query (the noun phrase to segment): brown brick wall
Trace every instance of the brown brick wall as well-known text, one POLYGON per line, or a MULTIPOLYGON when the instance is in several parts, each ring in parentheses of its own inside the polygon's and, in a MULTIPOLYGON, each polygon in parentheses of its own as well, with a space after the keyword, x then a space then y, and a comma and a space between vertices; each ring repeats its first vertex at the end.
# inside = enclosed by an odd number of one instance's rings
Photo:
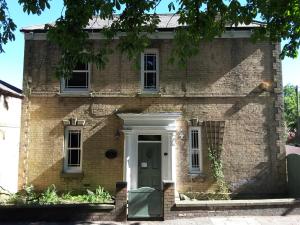
MULTIPOLYGON (((272 51, 273 46, 267 43, 261 43, 253 44, 247 39, 217 39, 212 42, 203 42, 200 47, 200 51, 198 55, 190 59, 186 68, 180 68, 176 65, 169 64, 168 61, 171 55, 172 41, 170 40, 153 41, 151 48, 159 49, 160 63, 160 94, 165 95, 183 94, 198 95, 247 95, 260 84, 261 80, 273 80, 273 59, 272 51)), ((131 62, 127 59, 126 55, 122 55, 116 50, 113 54, 108 56, 109 60, 104 70, 98 70, 95 65, 92 66, 91 85, 92 92, 96 93, 116 93, 124 95, 140 93, 140 70, 131 62)), ((59 49, 45 41, 27 40, 25 46, 26 57, 24 75, 32 77, 32 82, 30 86, 32 93, 46 91, 51 93, 59 92, 59 80, 54 76, 55 68, 59 59, 59 49)), ((100 43, 95 41, 94 45, 97 47, 100 43)), ((116 42, 112 48, 118 43, 116 42)))
POLYGON ((153 46, 160 50, 160 98, 135 96, 139 91, 140 73, 126 57, 116 53, 110 57, 110 61, 104 70, 100 71, 93 66, 91 78, 93 97, 65 97, 57 95, 59 91, 59 82, 54 77, 54 69, 59 53, 58 49, 45 41, 25 41, 24 91, 28 98, 23 101, 22 130, 20 157, 19 187, 26 183, 32 183, 40 190, 53 183, 60 189, 79 189, 94 188, 100 185, 113 193, 116 181, 122 180, 123 172, 123 149, 124 135, 116 137, 116 131, 122 129, 122 121, 114 113, 119 112, 181 112, 183 116, 177 125, 186 133, 183 141, 177 137, 177 191, 207 191, 216 188, 210 175, 205 134, 202 131, 204 168, 205 177, 189 177, 188 164, 188 119, 197 118, 202 121, 225 120, 224 147, 222 154, 225 177, 234 191, 249 193, 277 193, 285 191, 285 163, 276 156, 278 149, 275 144, 282 146, 275 129, 281 126, 275 120, 275 106, 279 97, 272 92, 259 92, 257 86, 264 80, 268 80, 281 79, 277 69, 273 68, 275 45, 264 43, 252 44, 248 39, 217 39, 211 43, 203 43, 199 55, 190 59, 186 69, 180 69, 167 63, 171 48, 171 40, 153 41, 153 46), (62 120, 73 117, 86 121, 83 132, 83 176, 72 178, 62 176, 64 127, 62 120), (112 148, 117 149, 118 157, 114 159, 104 158, 105 151, 112 148), (104 97, 101 93, 110 93, 112 97, 104 97), (32 82, 28 82, 28 77, 32 77, 32 82))
POLYGON ((174 214, 171 209, 175 207, 175 187, 173 182, 164 182, 163 185, 163 216, 164 220, 166 220, 175 219, 174 214))

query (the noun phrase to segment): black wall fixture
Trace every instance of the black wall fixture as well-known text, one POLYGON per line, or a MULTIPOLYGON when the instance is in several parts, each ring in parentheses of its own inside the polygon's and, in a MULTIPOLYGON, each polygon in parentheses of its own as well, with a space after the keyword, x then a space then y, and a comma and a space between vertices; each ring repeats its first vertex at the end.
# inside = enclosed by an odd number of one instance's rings
POLYGON ((117 150, 113 149, 109 149, 105 152, 105 156, 109 159, 112 159, 117 157, 117 150))

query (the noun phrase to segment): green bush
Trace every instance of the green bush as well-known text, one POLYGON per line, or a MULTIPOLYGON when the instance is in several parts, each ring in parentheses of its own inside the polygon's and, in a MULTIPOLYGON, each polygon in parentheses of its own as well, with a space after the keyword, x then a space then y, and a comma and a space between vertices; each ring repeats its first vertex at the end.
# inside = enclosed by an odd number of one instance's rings
POLYGON ((86 194, 73 194, 70 192, 66 193, 58 194, 56 187, 52 183, 45 191, 40 193, 35 191, 32 185, 27 186, 21 191, 15 194, 9 194, 8 197, 0 201, 0 204, 13 204, 17 205, 28 204, 38 204, 40 205, 59 204, 86 203, 112 203, 112 197, 109 192, 105 191, 103 187, 99 186, 94 192, 90 190, 86 190, 86 194))
POLYGON ((61 202, 60 197, 58 196, 56 188, 54 184, 53 184, 47 188, 41 195, 39 199, 39 203, 42 204, 57 204, 61 202))

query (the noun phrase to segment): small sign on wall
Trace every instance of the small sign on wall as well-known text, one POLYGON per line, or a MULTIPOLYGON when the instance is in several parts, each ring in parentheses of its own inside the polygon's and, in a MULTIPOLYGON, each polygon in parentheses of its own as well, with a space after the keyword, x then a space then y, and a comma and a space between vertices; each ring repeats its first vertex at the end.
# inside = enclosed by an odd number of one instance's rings
POLYGON ((141 167, 143 168, 147 168, 147 162, 141 162, 141 167))

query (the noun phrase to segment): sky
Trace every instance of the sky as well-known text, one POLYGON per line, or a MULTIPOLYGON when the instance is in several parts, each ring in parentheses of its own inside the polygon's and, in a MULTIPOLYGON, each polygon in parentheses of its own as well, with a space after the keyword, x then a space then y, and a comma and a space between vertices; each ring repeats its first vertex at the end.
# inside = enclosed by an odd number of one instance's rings
MULTIPOLYGON (((43 24, 55 21, 61 14, 63 7, 63 0, 51 0, 51 10, 45 10, 40 16, 34 15, 29 15, 23 12, 23 10, 16 0, 7 0, 10 15, 14 21, 17 25, 17 29, 15 33, 16 38, 14 42, 10 42, 4 46, 5 53, 0 53, 0 79, 13 85, 19 88, 22 88, 23 65, 24 55, 24 38, 23 34, 19 30, 24 27, 36 24, 43 24)), ((296 59, 286 58, 282 61, 283 85, 289 84, 298 85, 300 86, 300 56, 296 59)), ((167 6, 170 0, 164 0, 159 6, 156 13, 168 13, 168 8, 167 6)))

